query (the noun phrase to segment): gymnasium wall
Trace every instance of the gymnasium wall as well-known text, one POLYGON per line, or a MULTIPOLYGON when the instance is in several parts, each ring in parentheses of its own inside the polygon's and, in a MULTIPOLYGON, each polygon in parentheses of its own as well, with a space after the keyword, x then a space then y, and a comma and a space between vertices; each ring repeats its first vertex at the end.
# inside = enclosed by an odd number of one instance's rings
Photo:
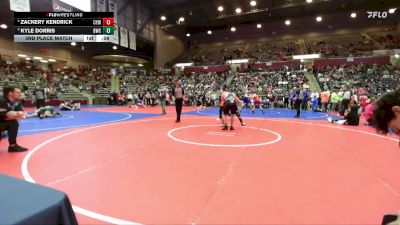
POLYGON ((181 36, 180 34, 176 33, 168 33, 156 24, 155 31, 156 38, 155 59, 155 68, 163 67, 166 63, 171 61, 173 60, 182 54, 186 49, 185 43, 182 40, 179 36, 181 36))

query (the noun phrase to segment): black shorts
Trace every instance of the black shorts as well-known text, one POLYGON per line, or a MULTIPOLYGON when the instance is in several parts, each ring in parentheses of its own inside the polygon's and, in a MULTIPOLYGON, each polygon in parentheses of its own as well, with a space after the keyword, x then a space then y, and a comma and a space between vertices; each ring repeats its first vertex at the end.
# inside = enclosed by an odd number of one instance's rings
POLYGON ((236 115, 238 117, 240 117, 241 116, 240 111, 241 110, 237 110, 236 115))
POLYGON ((235 104, 229 104, 225 106, 224 107, 223 111, 225 115, 233 115, 237 113, 238 109, 237 105, 235 104))

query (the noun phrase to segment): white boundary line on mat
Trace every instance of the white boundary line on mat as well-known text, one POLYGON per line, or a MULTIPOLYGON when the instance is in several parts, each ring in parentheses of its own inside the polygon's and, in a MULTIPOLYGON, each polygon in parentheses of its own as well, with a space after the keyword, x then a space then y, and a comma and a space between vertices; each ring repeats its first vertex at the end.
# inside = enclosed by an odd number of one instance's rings
MULTIPOLYGON (((54 141, 73 134, 82 132, 93 129, 125 123, 147 122, 152 121, 171 119, 172 118, 159 118, 161 119, 141 120, 135 120, 123 122, 103 124, 84 128, 77 130, 71 131, 52 138, 45 141, 38 145, 30 151, 28 153, 24 158, 21 167, 22 174, 25 180, 35 184, 36 182, 29 173, 28 166, 29 161, 33 154, 38 151, 43 147, 48 144, 54 141)), ((142 224, 135 222, 117 218, 105 215, 88 210, 75 205, 73 205, 73 208, 76 213, 98 220, 109 223, 114 224, 123 224, 142 225, 142 224)), ((343 130, 356 132, 386 139, 393 141, 399 141, 396 139, 364 131, 346 128, 345 127, 328 125, 297 121, 289 120, 270 119, 260 118, 250 118, 248 119, 264 120, 269 121, 291 123, 318 126, 343 130)), ((195 118, 194 116, 192 117, 186 117, 189 118, 195 118)), ((205 118, 204 116, 200 118, 205 118)))

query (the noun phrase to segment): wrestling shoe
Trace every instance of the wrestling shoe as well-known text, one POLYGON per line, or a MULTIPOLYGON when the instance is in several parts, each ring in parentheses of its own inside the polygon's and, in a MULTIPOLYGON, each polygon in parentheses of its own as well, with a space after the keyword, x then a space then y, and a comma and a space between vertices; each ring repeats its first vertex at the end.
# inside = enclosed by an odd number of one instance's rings
POLYGON ((327 120, 331 123, 333 123, 333 121, 332 117, 328 117, 327 120))
POLYGON ((12 146, 9 146, 8 151, 9 152, 23 152, 29 150, 26 148, 22 147, 17 144, 16 144, 12 146))
POLYGON ((228 126, 223 126, 225 127, 221 130, 228 130, 228 126))
POLYGON ((235 130, 234 127, 230 127, 230 130, 235 130))
POLYGON ((245 126, 247 125, 243 122, 242 121, 241 126, 245 126))

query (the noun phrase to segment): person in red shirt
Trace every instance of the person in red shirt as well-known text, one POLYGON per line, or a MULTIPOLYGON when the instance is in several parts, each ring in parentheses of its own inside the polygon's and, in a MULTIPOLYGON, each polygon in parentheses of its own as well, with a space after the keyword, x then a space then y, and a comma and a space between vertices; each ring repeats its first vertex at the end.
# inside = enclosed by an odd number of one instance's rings
POLYGON ((321 96, 322 112, 326 112, 328 108, 329 100, 330 96, 330 92, 326 90, 327 91, 322 92, 321 95, 321 96))
POLYGON ((253 115, 255 112, 255 108, 258 106, 264 115, 264 110, 261 103, 261 98, 255 93, 251 95, 251 108, 253 115))
POLYGON ((360 112, 364 112, 365 111, 365 107, 366 107, 368 103, 367 104, 368 98, 366 95, 362 95, 360 98, 360 112))

